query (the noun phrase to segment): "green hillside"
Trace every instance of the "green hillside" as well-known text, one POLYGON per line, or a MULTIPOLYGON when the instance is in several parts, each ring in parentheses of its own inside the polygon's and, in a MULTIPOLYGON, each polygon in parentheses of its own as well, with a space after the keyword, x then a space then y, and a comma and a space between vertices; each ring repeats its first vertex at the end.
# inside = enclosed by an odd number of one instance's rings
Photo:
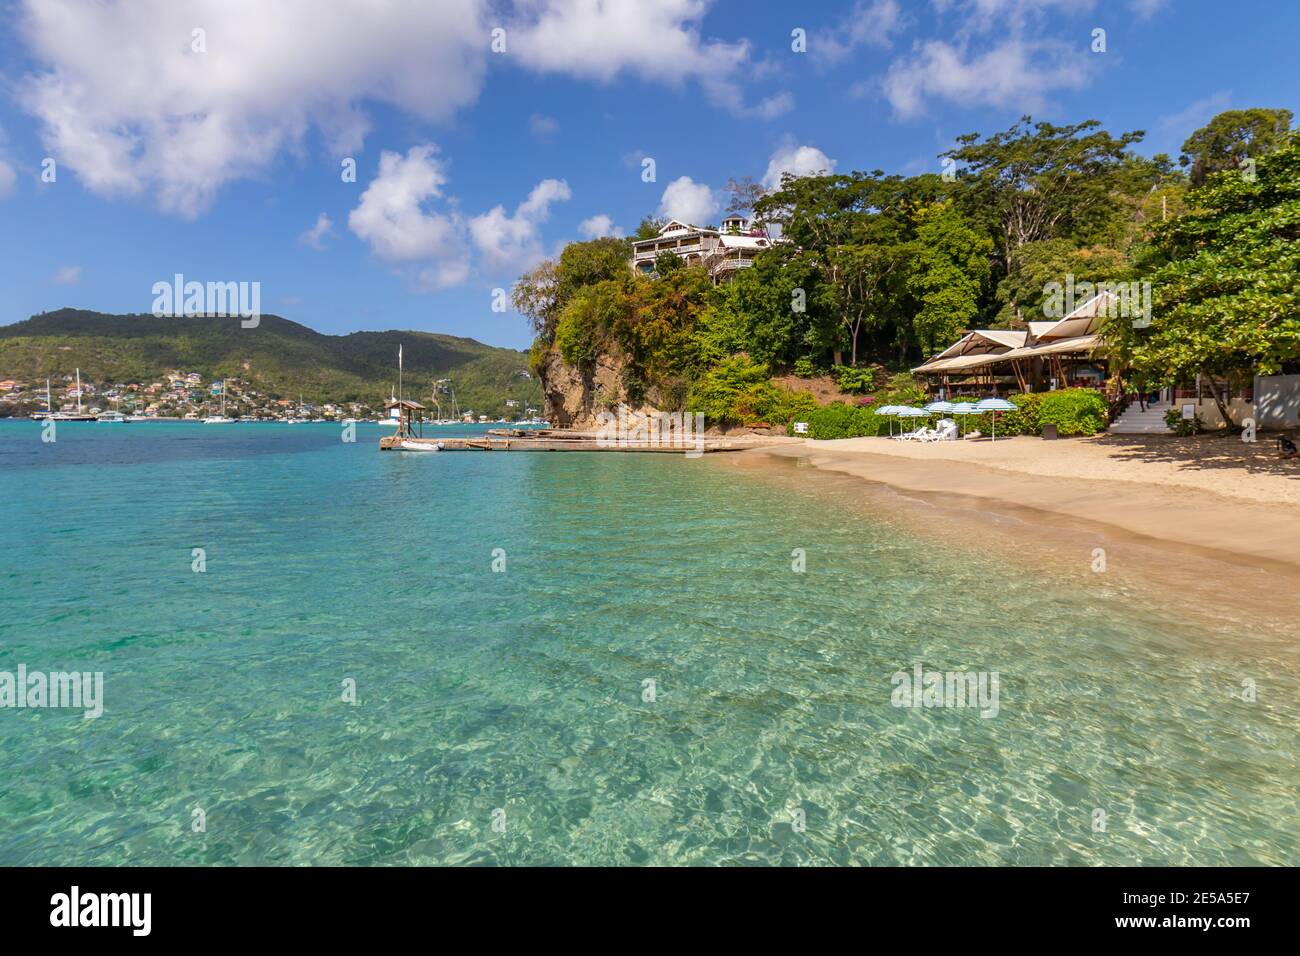
POLYGON ((472 339, 415 331, 357 332, 340 336, 326 335, 275 315, 263 315, 257 328, 244 329, 237 318, 180 318, 109 314, 69 309, 46 313, 0 328, 0 377, 34 382, 69 374, 78 366, 86 381, 124 383, 157 381, 166 371, 198 372, 207 381, 228 377, 243 380, 272 398, 297 399, 300 393, 309 402, 364 402, 378 407, 396 381, 398 345, 403 346, 405 394, 428 405, 433 379, 451 377, 460 407, 495 416, 504 412, 507 397, 541 408, 541 389, 536 381, 520 374, 529 367, 527 353, 485 345, 472 339))

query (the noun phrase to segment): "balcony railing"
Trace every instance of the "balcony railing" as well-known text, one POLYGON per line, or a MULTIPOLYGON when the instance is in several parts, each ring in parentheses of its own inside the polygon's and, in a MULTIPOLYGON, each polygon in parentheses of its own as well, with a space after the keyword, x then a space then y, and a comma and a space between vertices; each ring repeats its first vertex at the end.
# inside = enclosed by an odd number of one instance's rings
POLYGON ((637 250, 635 254, 635 260, 640 261, 652 259, 662 252, 670 252, 680 255, 702 252, 703 248, 702 244, 697 242, 689 245, 679 246, 657 249, 637 250))

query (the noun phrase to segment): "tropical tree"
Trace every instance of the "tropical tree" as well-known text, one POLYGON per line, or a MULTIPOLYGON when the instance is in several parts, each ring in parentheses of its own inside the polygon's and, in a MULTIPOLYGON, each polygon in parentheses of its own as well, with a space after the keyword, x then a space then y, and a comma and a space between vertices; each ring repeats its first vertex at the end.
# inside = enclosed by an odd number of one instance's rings
POLYGON ((1204 127, 1194 132, 1183 144, 1180 165, 1190 167, 1192 185, 1202 185, 1211 173, 1239 168, 1245 160, 1267 154, 1285 144, 1293 115, 1289 109, 1252 108, 1243 110, 1232 110, 1219 113, 1204 127))
MULTIPOLYGON (((957 175, 964 211, 993 234, 1003 276, 1016 272, 1022 249, 1030 243, 1065 237, 1085 242, 1110 221, 1116 210, 1116 187, 1128 156, 1128 147, 1144 138, 1141 130, 1113 136, 1094 119, 1062 127, 1024 117, 1010 129, 981 140, 977 133, 958 137, 958 146, 941 155, 961 165, 957 175)), ((1011 300, 1012 311, 1020 318, 1019 300, 1011 300)))
POLYGON ((898 247, 882 245, 846 245, 834 247, 826 257, 833 271, 832 300, 849 345, 851 364, 856 365, 860 333, 865 329, 877 328, 883 324, 889 291, 888 284, 900 260, 898 247))
POLYGON ((1128 321, 1113 320, 1108 334, 1137 372, 1166 385, 1189 381, 1198 374, 1206 382, 1226 423, 1232 424, 1221 383, 1279 371, 1283 364, 1300 358, 1300 134, 1291 134, 1282 148, 1258 158, 1254 175, 1232 171, 1211 174, 1204 185, 1188 195, 1194 211, 1158 229, 1155 243, 1167 263, 1152 274, 1155 320, 1148 330, 1134 330, 1128 321))
MULTIPOLYGON (((918 210, 916 236, 905 258, 907 265, 905 289, 912 300, 913 315, 908 336, 919 348, 922 355, 929 355, 952 343, 979 312, 981 295, 990 275, 993 241, 988 235, 974 228, 950 200, 918 210)), ((905 335, 899 335, 899 346, 906 345, 905 335)))

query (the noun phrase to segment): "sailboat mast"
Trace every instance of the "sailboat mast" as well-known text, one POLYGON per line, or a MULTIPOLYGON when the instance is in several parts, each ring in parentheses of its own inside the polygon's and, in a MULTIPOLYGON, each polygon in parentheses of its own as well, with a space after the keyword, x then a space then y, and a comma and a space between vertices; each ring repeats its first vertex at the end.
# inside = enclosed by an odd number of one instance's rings
POLYGON ((79 367, 76 370, 77 406, 79 416, 82 412, 81 385, 79 375, 79 367))

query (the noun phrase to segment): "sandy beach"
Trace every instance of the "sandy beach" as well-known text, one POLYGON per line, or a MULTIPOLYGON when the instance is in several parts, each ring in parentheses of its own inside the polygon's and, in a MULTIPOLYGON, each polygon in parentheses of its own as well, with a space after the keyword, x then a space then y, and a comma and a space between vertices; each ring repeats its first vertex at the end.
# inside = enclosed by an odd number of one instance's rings
POLYGON ((1047 441, 1032 436, 990 441, 920 444, 873 438, 779 443, 747 451, 745 455, 803 459, 812 466, 885 484, 897 490, 991 512, 1038 513, 1040 520, 1060 526, 1097 526, 1118 540, 1137 539, 1300 576, 1300 461, 1279 460, 1273 438, 1247 445, 1235 437, 1100 436, 1090 439, 1047 441))

